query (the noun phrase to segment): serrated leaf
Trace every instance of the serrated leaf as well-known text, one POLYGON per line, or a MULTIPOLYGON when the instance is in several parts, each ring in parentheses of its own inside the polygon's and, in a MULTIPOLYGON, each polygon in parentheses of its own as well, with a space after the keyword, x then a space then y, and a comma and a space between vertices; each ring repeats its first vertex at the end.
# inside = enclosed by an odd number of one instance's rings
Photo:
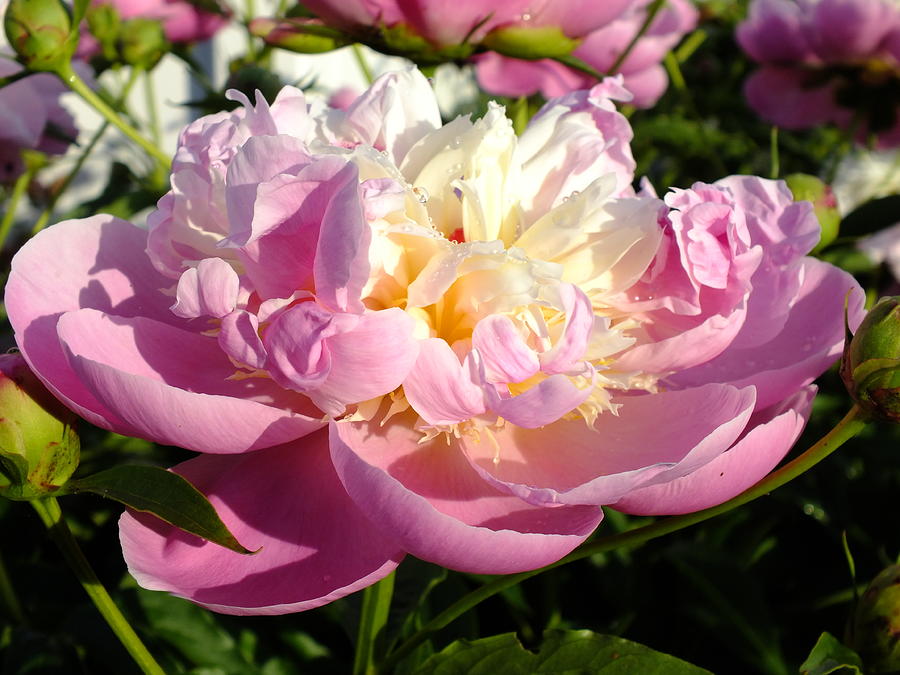
POLYGON ((66 494, 89 492, 117 501, 134 510, 153 514, 173 526, 239 553, 246 554, 254 553, 241 545, 227 528, 205 496, 183 477, 175 473, 151 466, 123 465, 81 479, 70 481, 64 488, 66 494))
POLYGON ((800 675, 864 675, 862 662, 859 656, 851 649, 843 644, 828 632, 823 632, 804 663, 800 667, 800 675))
POLYGON ((587 630, 577 631, 553 630, 545 632, 543 641, 537 652, 527 651, 513 633, 499 635, 473 641, 459 640, 433 656, 415 671, 416 675, 491 675, 544 673, 558 675, 574 675, 582 673, 598 673, 605 675, 710 675, 708 671, 671 656, 619 637, 599 634, 587 630))

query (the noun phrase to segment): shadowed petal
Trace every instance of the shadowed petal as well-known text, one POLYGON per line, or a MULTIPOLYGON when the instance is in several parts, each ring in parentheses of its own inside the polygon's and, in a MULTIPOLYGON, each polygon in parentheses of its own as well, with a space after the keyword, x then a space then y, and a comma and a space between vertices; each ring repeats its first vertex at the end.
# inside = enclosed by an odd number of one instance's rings
POLYGON ((339 476, 357 505, 384 529, 393 533, 406 551, 423 559, 454 569, 478 573, 506 573, 534 569, 559 559, 585 540, 602 519, 602 511, 597 507, 583 506, 550 508, 536 507, 493 489, 471 468, 454 441, 449 443, 442 437, 420 444, 421 434, 412 428, 413 415, 393 416, 384 426, 362 423, 331 423, 331 452, 339 476))
POLYGON ((397 544, 373 525, 348 497, 334 472, 328 454, 326 429, 297 442, 240 456, 200 456, 173 468, 206 494, 229 529, 244 546, 259 553, 243 556, 183 532, 147 514, 125 512, 120 521, 120 538, 129 570, 144 588, 167 591, 224 614, 282 614, 315 608, 369 585, 390 573, 404 556, 397 544))

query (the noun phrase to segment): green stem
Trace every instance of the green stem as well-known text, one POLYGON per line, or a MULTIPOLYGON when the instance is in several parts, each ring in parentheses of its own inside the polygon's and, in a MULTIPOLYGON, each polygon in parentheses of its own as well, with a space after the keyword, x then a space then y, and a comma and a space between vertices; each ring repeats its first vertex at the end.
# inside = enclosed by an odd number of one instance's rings
POLYGON ((25 619, 24 613, 3 561, 2 556, 0 556, 0 595, 12 619, 20 624, 25 624, 25 619))
POLYGON ((791 481, 817 464, 865 427, 869 420, 855 404, 841 421, 821 439, 796 458, 739 495, 719 505, 688 514, 666 518, 636 529, 599 539, 581 546, 571 554, 552 564, 540 569, 499 577, 474 590, 437 615, 391 653, 379 668, 379 672, 388 672, 421 643, 454 620, 486 599, 533 576, 568 563, 623 547, 632 547, 705 521, 754 500, 791 481))
POLYGON ((162 170, 168 172, 170 165, 170 158, 158 147, 151 141, 142 136, 137 130, 126 122, 81 79, 68 62, 61 66, 58 74, 65 84, 89 104, 107 120, 115 126, 156 160, 162 170))
POLYGON ((151 138, 154 144, 158 147, 162 145, 161 138, 160 127, 155 90, 155 85, 152 71, 148 71, 143 69, 134 68, 133 70, 137 70, 142 72, 144 79, 144 91, 145 103, 149 118, 149 126, 151 138))
MULTIPOLYGON (((48 203, 41 213, 32 229, 31 233, 32 237, 42 230, 48 223, 59 200, 79 173, 85 162, 110 125, 109 121, 105 119, 99 128, 80 154, 73 167, 64 178, 59 186, 52 195, 48 203)), ((124 101, 141 73, 141 69, 133 68, 129 77, 118 97, 118 101, 124 101)))
POLYGON ((636 34, 628 44, 625 49, 616 59, 607 71, 606 75, 614 75, 627 58, 639 40, 647 31, 658 13, 667 0, 654 0, 647 11, 647 16, 636 34))
POLYGON ((553 57, 553 60, 572 69, 585 74, 597 80, 602 80, 604 75, 585 62, 571 54, 561 56, 553 57))
POLYGON ((374 82, 374 75, 366 60, 360 44, 356 43, 353 43, 351 48, 355 59, 367 83, 370 85, 374 82))
POLYGON ((778 138, 779 132, 779 128, 776 126, 772 126, 770 134, 770 155, 771 159, 770 170, 770 179, 778 179, 780 172, 780 159, 778 138))
POLYGON ((393 572, 375 584, 366 588, 364 592, 353 670, 353 675, 374 675, 375 669, 376 648, 383 645, 384 639, 384 628, 387 622, 394 586, 395 576, 393 572))
POLYGON ((163 669, 159 666, 113 601, 97 577, 74 538, 65 521, 58 503, 55 498, 51 497, 30 502, 47 528, 50 536, 59 548, 81 584, 110 627, 145 675, 165 675, 163 669))
POLYGON ((35 169, 26 166, 26 170, 19 176, 14 185, 6 210, 0 223, 0 251, 5 246, 6 240, 12 228, 19 203, 26 192, 29 185, 35 174, 35 169))

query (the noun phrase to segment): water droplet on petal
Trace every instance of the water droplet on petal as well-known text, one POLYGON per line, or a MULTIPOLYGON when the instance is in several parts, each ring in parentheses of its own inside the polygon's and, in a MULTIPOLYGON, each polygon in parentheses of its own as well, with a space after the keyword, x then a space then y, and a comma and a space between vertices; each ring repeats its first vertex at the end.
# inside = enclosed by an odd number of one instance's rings
POLYGON ((419 202, 423 204, 428 203, 429 195, 426 189, 422 187, 413 187, 412 191, 416 196, 419 202))

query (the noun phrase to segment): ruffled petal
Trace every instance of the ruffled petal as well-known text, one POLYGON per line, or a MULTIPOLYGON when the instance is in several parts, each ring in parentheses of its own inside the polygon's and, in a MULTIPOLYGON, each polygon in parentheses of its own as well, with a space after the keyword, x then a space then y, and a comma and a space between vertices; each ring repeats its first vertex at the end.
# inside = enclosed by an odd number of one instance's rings
POLYGON ((508 426, 494 433, 492 442, 462 438, 460 443, 475 470, 497 487, 533 504, 611 504, 639 486, 668 480, 695 470, 728 449, 742 433, 753 410, 755 398, 752 388, 739 390, 723 385, 708 385, 697 389, 621 398, 616 401, 622 405, 616 415, 605 413, 598 417, 592 429, 582 420, 561 421, 541 429, 526 429, 508 426))
POLYGON ((190 268, 184 272, 179 280, 176 291, 177 302, 172 306, 173 313, 184 318, 195 318, 205 316, 221 318, 233 311, 237 303, 240 281, 233 268, 221 258, 208 258, 201 261, 196 268, 190 268))
POLYGON ((229 529, 246 548, 259 551, 253 555, 242 555, 183 532, 147 514, 127 512, 120 519, 120 539, 129 570, 144 588, 169 592, 221 613, 244 615, 273 615, 312 609, 370 585, 390 573, 404 556, 398 545, 371 522, 347 496, 332 467, 328 453, 327 433, 324 429, 297 442, 239 456, 200 456, 173 468, 206 494, 229 529))
POLYGON ((420 342, 417 361, 403 383, 406 398, 415 410, 427 423, 438 426, 455 424, 485 412, 484 391, 479 384, 481 379, 475 369, 476 363, 468 358, 462 363, 446 342, 437 338, 429 338, 420 342))
POLYGON ((750 431, 728 450, 691 473, 657 485, 636 489, 612 506, 619 511, 642 515, 682 514, 701 510, 721 503, 739 494, 756 483, 769 473, 787 453, 802 431, 809 416, 816 389, 808 386, 783 403, 755 414, 748 425, 750 431))
POLYGON ((348 492, 360 508, 381 527, 396 536, 404 550, 425 560, 461 571, 498 574, 533 569, 557 560, 585 540, 602 519, 602 510, 591 506, 535 507, 493 489, 471 468, 455 442, 439 438, 420 444, 420 434, 412 428, 413 415, 394 416, 382 426, 363 423, 332 423, 331 450, 336 469, 348 492))
POLYGON ((843 315, 845 298, 849 297, 848 317, 852 329, 862 320, 864 294, 855 279, 844 271, 812 258, 806 258, 802 264, 801 286, 782 330, 771 340, 761 345, 745 349, 731 348, 705 364, 679 372, 668 379, 678 386, 693 386, 709 382, 726 382, 738 387, 753 385, 758 390, 758 409, 771 406, 809 384, 832 364, 841 354, 844 337, 843 315))
POLYGON ((147 232, 127 222, 109 215, 100 215, 85 219, 65 221, 43 231, 23 246, 14 259, 5 294, 5 306, 19 346, 30 366, 52 391, 83 417, 95 424, 127 434, 131 431, 119 418, 93 396, 70 366, 57 337, 56 325, 61 313, 87 307, 122 316, 146 316, 161 322, 180 324, 185 322, 168 311, 173 299, 159 290, 171 287, 172 281, 155 270, 145 252, 147 232))
POLYGON ((304 397, 283 390, 270 380, 261 378, 229 379, 235 369, 212 339, 143 318, 123 319, 92 310, 65 313, 59 322, 59 336, 74 371, 91 393, 128 425, 130 433, 162 443, 213 453, 231 453, 267 447, 298 438, 322 426, 320 416, 304 397))

